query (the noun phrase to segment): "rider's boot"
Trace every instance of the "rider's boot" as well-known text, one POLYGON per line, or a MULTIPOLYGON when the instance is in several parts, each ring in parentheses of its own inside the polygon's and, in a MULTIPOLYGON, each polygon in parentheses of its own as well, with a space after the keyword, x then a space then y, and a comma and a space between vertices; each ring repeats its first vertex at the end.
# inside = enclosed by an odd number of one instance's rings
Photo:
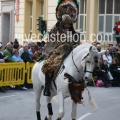
POLYGON ((50 89, 51 83, 51 79, 48 74, 45 74, 45 87, 43 93, 44 96, 50 96, 51 94, 50 89))

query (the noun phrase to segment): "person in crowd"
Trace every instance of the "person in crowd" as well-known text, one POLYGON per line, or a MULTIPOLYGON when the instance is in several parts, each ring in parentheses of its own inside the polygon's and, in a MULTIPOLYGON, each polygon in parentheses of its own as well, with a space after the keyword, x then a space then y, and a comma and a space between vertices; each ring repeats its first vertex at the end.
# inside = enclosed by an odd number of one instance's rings
POLYGON ((28 50, 31 56, 33 57, 33 53, 34 54, 36 50, 35 46, 36 48, 35 43, 31 42, 33 43, 29 43, 29 47, 30 47, 28 50))
POLYGON ((34 61, 31 56, 28 50, 28 45, 26 43, 23 47, 24 50, 21 56, 21 57, 25 63, 28 62, 34 62, 34 61))
POLYGON ((35 53, 33 55, 33 59, 37 61, 41 56, 42 54, 42 47, 38 46, 37 48, 37 52, 36 50, 35 53))
POLYGON ((97 43, 95 42, 93 42, 92 45, 96 47, 97 47, 97 43))
POLYGON ((18 49, 18 50, 23 47, 20 43, 18 49))
POLYGON ((23 52, 24 52, 24 48, 22 47, 27 44, 29 43, 26 41, 24 41, 23 44, 23 46, 20 46, 19 45, 19 50, 18 50, 20 58, 23 52))
MULTIPOLYGON (((33 62, 32 57, 31 59, 30 54, 28 50, 28 44, 24 44, 23 47, 23 52, 21 56, 21 58, 25 63, 29 62, 33 62)), ((27 78, 27 73, 25 73, 25 82, 23 86, 21 86, 27 89, 28 87, 27 80, 26 82, 27 78)))
MULTIPOLYGON (((113 27, 114 33, 115 35, 119 35, 119 31, 116 29, 117 23, 116 21, 114 28, 113 27)), ((116 40, 117 44, 120 44, 120 37, 116 37, 116 40)))
POLYGON ((113 44, 110 44, 109 50, 110 52, 110 54, 112 57, 113 58, 116 56, 117 52, 115 45, 114 47, 113 44))
POLYGON ((109 67, 112 62, 112 56, 110 54, 110 50, 109 52, 108 48, 103 56, 103 60, 106 61, 107 61, 108 65, 109 67))
POLYGON ((38 42, 36 43, 38 47, 42 47, 42 43, 40 42, 38 42))
POLYGON ((111 65, 110 66, 110 71, 114 79, 115 80, 120 82, 120 71, 118 71, 118 60, 115 58, 114 58, 111 65))
MULTIPOLYGON (((28 44, 24 44, 23 48, 24 50, 21 56, 21 57, 25 63, 29 62, 33 62, 32 63, 36 61, 34 60, 33 60, 28 50, 28 44)), ((25 75, 25 80, 24 87, 27 88, 31 88, 33 86, 26 83, 28 82, 26 81, 27 77, 27 72, 25 75)))
POLYGON ((102 79, 104 83, 104 86, 107 87, 108 87, 109 81, 109 76, 108 72, 109 72, 108 62, 105 60, 103 60, 103 62, 100 67, 102 74, 102 79))
POLYGON ((3 54, 3 47, 1 42, 0 44, 0 63, 4 63, 5 61, 8 57, 6 55, 6 58, 3 54))
POLYGON ((12 59, 17 62, 23 62, 23 61, 19 55, 18 49, 14 49, 13 52, 13 54, 12 59))
POLYGON ((21 57, 21 56, 24 51, 23 47, 19 48, 18 52, 20 57, 21 57))
MULTIPOLYGON (((13 54, 12 59, 16 62, 23 62, 23 61, 19 55, 18 49, 13 49, 13 54)), ((14 89, 26 90, 27 88, 23 85, 19 85, 21 86, 17 85, 16 85, 14 89)))
POLYGON ((41 43, 42 48, 43 47, 47 46, 46 45, 46 44, 43 40, 41 43))
POLYGON ((97 43, 96 47, 99 53, 101 51, 101 47, 100 43, 97 43))
POLYGON ((43 46, 42 49, 42 55, 45 55, 46 53, 46 46, 43 46))
MULTIPOLYGON (((8 59, 3 55, 3 51, 2 44, 0 41, 0 63, 4 63, 5 61, 5 59, 8 59)), ((1 86, 0 88, 0 92, 6 92, 4 88, 1 86)), ((0 80, 1 78, 1 71, 0 73, 0 80)))
POLYGON ((8 42, 6 48, 3 52, 3 55, 7 57, 8 58, 4 61, 9 62, 15 62, 12 58, 12 52, 11 54, 12 49, 12 45, 9 41, 9 44, 8 42))
POLYGON ((116 57, 118 60, 118 66, 120 66, 120 45, 118 45, 116 57))
POLYGON ((109 87, 108 82, 109 84, 108 70, 107 61, 103 61, 103 60, 101 57, 99 62, 100 64, 100 65, 95 67, 95 69, 93 71, 93 76, 95 76, 99 79, 101 79, 104 83, 104 87, 109 87))
POLYGON ((17 39, 16 38, 13 44, 13 48, 15 49, 18 49, 19 47, 19 43, 17 39))

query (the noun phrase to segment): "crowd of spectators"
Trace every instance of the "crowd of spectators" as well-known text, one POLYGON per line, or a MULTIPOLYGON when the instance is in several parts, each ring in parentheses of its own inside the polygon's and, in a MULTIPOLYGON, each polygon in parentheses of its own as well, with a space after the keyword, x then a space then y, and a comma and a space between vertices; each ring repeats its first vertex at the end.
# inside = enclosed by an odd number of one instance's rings
MULTIPOLYGON (((100 62, 99 60, 100 65, 96 67, 93 73, 93 76, 97 76, 97 79, 101 79, 102 80, 104 84, 102 84, 106 87, 110 87, 108 86, 112 84, 114 86, 120 86, 120 44, 115 45, 111 44, 108 44, 108 45, 104 54, 102 56, 101 54, 100 62)), ((100 53, 101 49, 100 43, 93 42, 92 44, 97 48, 100 53)))
MULTIPOLYGON (((29 42, 25 41, 23 44, 23 46, 19 44, 19 42, 17 40, 16 38, 14 42, 11 42, 7 43, 7 44, 4 49, 3 46, 1 42, 0 43, 0 63, 16 62, 32 62, 32 63, 37 61, 45 52, 45 45, 46 45, 44 41, 35 43, 36 42, 29 42)), ((12 88, 17 89, 19 87, 21 89, 27 89, 28 87, 27 83, 26 82, 26 77, 27 77, 25 74, 25 84, 21 86, 15 86, 13 87, 12 85, 12 88)), ((5 91, 2 86, 1 88, 0 86, 0 90, 5 91)))

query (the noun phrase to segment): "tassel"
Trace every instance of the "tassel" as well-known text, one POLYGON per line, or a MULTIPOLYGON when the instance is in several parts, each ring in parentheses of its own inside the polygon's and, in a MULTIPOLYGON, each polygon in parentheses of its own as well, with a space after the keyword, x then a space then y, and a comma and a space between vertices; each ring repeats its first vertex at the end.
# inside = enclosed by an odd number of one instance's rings
POLYGON ((92 107, 96 109, 97 107, 97 106, 93 98, 92 97, 90 92, 88 88, 86 86, 86 89, 88 93, 89 98, 89 102, 92 107))

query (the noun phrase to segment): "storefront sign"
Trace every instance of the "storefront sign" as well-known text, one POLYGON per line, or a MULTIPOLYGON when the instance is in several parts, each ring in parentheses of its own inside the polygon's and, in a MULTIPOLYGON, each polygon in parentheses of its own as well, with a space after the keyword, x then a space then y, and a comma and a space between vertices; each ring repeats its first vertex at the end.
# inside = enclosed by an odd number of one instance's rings
POLYGON ((20 0, 16 0, 16 19, 17 23, 19 20, 19 14, 20 4, 20 0))

